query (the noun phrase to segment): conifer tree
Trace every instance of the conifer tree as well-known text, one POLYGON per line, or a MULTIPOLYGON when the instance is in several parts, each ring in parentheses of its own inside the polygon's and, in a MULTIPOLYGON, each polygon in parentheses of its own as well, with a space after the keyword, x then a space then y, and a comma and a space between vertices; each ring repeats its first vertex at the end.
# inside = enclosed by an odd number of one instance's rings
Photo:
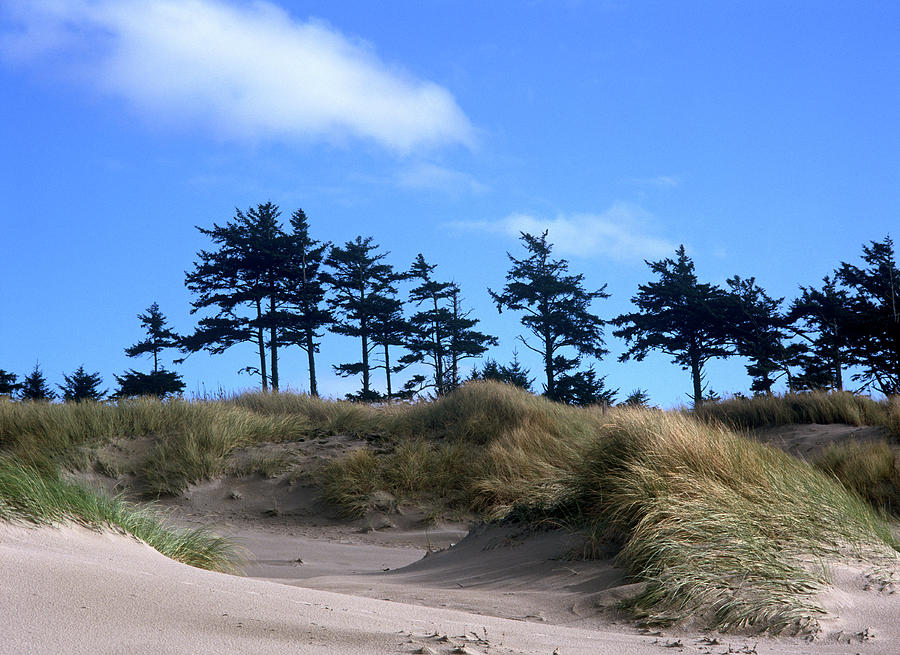
POLYGON ((372 243, 372 236, 364 239, 360 236, 341 247, 333 246, 325 262, 328 269, 322 276, 331 289, 329 304, 334 317, 330 328, 333 333, 360 339, 361 355, 360 361, 335 365, 334 370, 342 377, 361 375, 362 388, 357 394, 348 394, 349 398, 366 402, 380 400, 382 395, 372 388, 371 373, 374 367, 372 360, 372 352, 379 344, 379 338, 376 334, 378 315, 384 315, 387 300, 394 294, 397 277, 391 266, 383 262, 389 253, 378 253, 378 245, 372 243))
POLYGON ((703 367, 710 359, 733 355, 725 318, 728 300, 724 291, 716 286, 698 281, 693 261, 688 257, 682 244, 676 251, 676 258, 646 263, 660 279, 639 286, 637 294, 631 299, 638 311, 620 315, 612 321, 619 328, 613 334, 626 340, 630 348, 618 359, 623 362, 631 358, 641 362, 652 349, 672 356, 672 361, 691 373, 693 392, 690 397, 696 407, 703 403, 703 367))
POLYGON ((20 392, 22 400, 37 401, 50 401, 56 398, 56 394, 49 386, 40 368, 38 363, 36 363, 32 372, 24 377, 20 392))
POLYGON ((773 299, 756 282, 755 278, 742 279, 739 275, 726 280, 729 288, 725 316, 726 328, 731 334, 736 353, 749 359, 746 369, 752 380, 750 389, 757 393, 770 394, 777 378, 782 375, 788 375, 790 389, 791 365, 797 362, 798 348, 788 343, 790 320, 780 311, 783 298, 773 299))
POLYGON ((308 219, 301 208, 292 213, 291 224, 293 230, 291 237, 293 247, 291 268, 293 280, 288 290, 287 300, 291 314, 284 337, 284 342, 299 346, 307 354, 310 396, 318 396, 315 361, 315 355, 319 349, 319 340, 322 336, 321 329, 332 321, 332 315, 324 304, 326 292, 323 275, 320 269, 327 251, 332 245, 327 242, 323 243, 313 239, 309 235, 308 219))
POLYGON ((160 310, 158 303, 154 302, 148 309, 146 314, 139 314, 138 318, 147 335, 145 339, 125 349, 125 354, 130 357, 137 357, 143 354, 151 354, 153 358, 153 370, 149 373, 143 373, 132 369, 125 372, 122 376, 114 375, 119 387, 114 396, 118 398, 145 396, 153 396, 162 399, 169 395, 183 392, 185 385, 178 373, 167 370, 159 365, 159 357, 163 350, 180 347, 181 340, 178 335, 166 327, 167 320, 160 310))
POLYGON ((108 390, 99 390, 102 381, 99 373, 87 373, 82 364, 70 375, 63 375, 65 384, 58 386, 63 393, 63 397, 66 402, 97 401, 101 401, 108 390))
POLYGON ((409 319, 410 329, 406 347, 411 353, 405 358, 405 362, 422 362, 433 370, 432 381, 426 386, 432 387, 437 395, 443 395, 460 385, 459 364, 463 359, 480 356, 486 351, 488 345, 496 345, 496 338, 472 329, 479 321, 470 317, 470 313, 462 310, 459 287, 453 282, 440 282, 431 277, 436 265, 428 264, 420 252, 406 276, 419 283, 409 292, 409 301, 419 309, 409 319))
POLYGON ((486 359, 480 372, 477 367, 473 369, 471 379, 476 380, 493 380, 513 385, 521 388, 527 391, 531 391, 534 378, 529 377, 530 371, 524 368, 519 360, 516 352, 514 350, 513 359, 508 365, 501 365, 495 360, 490 358, 486 359))
POLYGON ((17 383, 18 376, 16 374, 0 369, 0 396, 6 395, 10 398, 21 388, 21 384, 17 383))
POLYGON ((596 373, 574 373, 583 356, 602 357, 606 352, 603 339, 603 321, 589 310, 593 300, 610 297, 605 291, 606 285, 595 291, 588 291, 584 288, 583 275, 568 275, 568 261, 551 259, 552 244, 548 243, 546 230, 540 237, 522 232, 521 239, 528 253, 527 257, 519 260, 507 253, 512 265, 506 277, 507 283, 500 293, 488 290, 500 313, 504 308, 524 312, 520 322, 535 337, 537 345, 532 345, 522 334, 518 338, 527 348, 541 355, 546 378, 544 392, 549 398, 566 402, 576 402, 571 393, 575 388, 572 376, 584 376, 584 383, 589 382, 588 377, 596 384, 596 373), (558 387, 557 380, 567 375, 565 386, 558 387))
POLYGON ((880 242, 872 242, 863 248, 862 258, 866 266, 862 268, 843 262, 837 273, 838 279, 850 290, 849 303, 852 319, 847 332, 850 352, 854 362, 862 368, 861 372, 854 374, 853 379, 862 383, 864 388, 874 386, 878 391, 887 396, 900 394, 900 271, 897 266, 892 238, 886 237, 880 242))
POLYGON ((157 302, 153 302, 144 314, 137 314, 138 318, 147 335, 145 339, 125 349, 125 354, 132 358, 145 354, 151 354, 153 359, 153 373, 157 372, 159 368, 159 355, 163 350, 178 347, 180 340, 177 334, 170 330, 167 326, 167 319, 162 313, 157 302))
POLYGON ((449 335, 449 363, 446 387, 450 390, 456 389, 461 383, 459 368, 460 362, 465 359, 479 357, 488 350, 488 345, 498 346, 497 338, 473 329, 478 324, 479 320, 470 317, 471 310, 462 310, 460 288, 454 283, 450 289, 450 314, 451 318, 447 327, 449 335))
POLYGON ((803 370, 795 379, 793 386, 798 389, 816 389, 825 388, 844 390, 843 371, 851 361, 849 351, 849 333, 853 318, 847 291, 839 287, 834 277, 824 276, 821 288, 800 286, 801 296, 794 300, 788 313, 788 319, 792 324, 801 323, 793 332, 806 341, 806 348, 797 356, 803 370))
POLYGON ((281 212, 274 203, 268 202, 245 211, 237 210, 233 219, 224 225, 214 224, 211 229, 196 228, 217 246, 216 250, 200 250, 193 271, 186 273, 186 287, 198 297, 192 303, 192 313, 206 309, 215 310, 215 315, 201 319, 195 332, 181 339, 182 347, 187 354, 204 349, 213 354, 219 354, 239 343, 253 343, 257 351, 259 365, 243 367, 242 371, 260 376, 263 391, 268 390, 269 382, 276 392, 279 386, 278 352, 293 319, 285 307, 289 304, 297 273, 292 266, 294 249, 291 237, 284 232, 278 220, 281 212))

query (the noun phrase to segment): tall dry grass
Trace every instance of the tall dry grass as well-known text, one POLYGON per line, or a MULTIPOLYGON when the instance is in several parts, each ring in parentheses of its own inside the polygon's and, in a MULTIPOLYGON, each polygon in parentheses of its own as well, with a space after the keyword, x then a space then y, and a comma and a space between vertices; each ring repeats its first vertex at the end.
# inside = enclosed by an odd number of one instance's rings
MULTIPOLYGON (((750 397, 737 397, 713 403, 705 403, 692 411, 693 415, 708 422, 717 421, 739 429, 753 429, 795 424, 816 423, 826 424, 841 423, 858 426, 884 426, 892 430, 900 430, 900 405, 894 401, 877 401, 869 397, 845 392, 815 392, 775 395, 762 395, 750 397)), ((900 436, 900 431, 895 431, 896 435, 900 436)))
POLYGON ((898 559, 890 529, 866 503, 825 474, 779 450, 742 437, 719 424, 703 423, 683 414, 654 411, 624 410, 613 413, 573 475, 565 496, 567 504, 577 506, 599 536, 613 532, 625 542, 618 557, 646 587, 629 605, 653 622, 670 623, 689 616, 702 617, 709 626, 721 629, 750 628, 772 630, 801 629, 813 620, 819 609, 815 597, 828 576, 824 568, 810 565, 810 560, 840 556, 849 550, 864 557, 869 554, 898 559))

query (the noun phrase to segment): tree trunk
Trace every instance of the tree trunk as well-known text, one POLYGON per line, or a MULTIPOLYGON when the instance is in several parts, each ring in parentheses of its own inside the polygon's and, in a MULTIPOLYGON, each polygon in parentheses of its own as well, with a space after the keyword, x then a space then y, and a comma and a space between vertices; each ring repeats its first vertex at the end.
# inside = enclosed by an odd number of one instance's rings
POLYGON ((438 396, 443 396, 446 391, 444 385, 443 356, 442 339, 440 332, 440 327, 437 320, 439 305, 437 295, 434 293, 432 297, 433 301, 435 319, 433 323, 434 354, 435 366, 435 389, 438 396))
POLYGON ((307 328, 306 331, 306 348, 308 356, 308 363, 310 387, 310 395, 314 397, 318 397, 314 357, 313 329, 307 328))
POLYGON ((391 375, 389 355, 389 347, 386 342, 384 345, 384 357, 386 376, 386 381, 387 395, 388 403, 390 403, 392 398, 391 375))
POLYGON ((279 387, 278 361, 277 350, 277 329, 275 323, 275 304, 274 297, 270 296, 270 312, 271 316, 270 335, 271 378, 273 392, 279 392, 279 387))
POLYGON ((695 409, 701 406, 703 402, 702 385, 702 368, 698 357, 692 354, 691 357, 691 371, 693 386, 693 405, 695 409))
POLYGON ((363 320, 362 319, 361 324, 362 359, 363 371, 363 393, 366 398, 369 394, 370 384, 369 357, 367 321, 363 320))
POLYGON ((263 328, 261 322, 262 311, 261 310, 261 302, 258 298, 256 301, 257 319, 257 337, 260 362, 260 372, 262 380, 262 392, 268 392, 268 381, 266 365, 266 358, 263 328))

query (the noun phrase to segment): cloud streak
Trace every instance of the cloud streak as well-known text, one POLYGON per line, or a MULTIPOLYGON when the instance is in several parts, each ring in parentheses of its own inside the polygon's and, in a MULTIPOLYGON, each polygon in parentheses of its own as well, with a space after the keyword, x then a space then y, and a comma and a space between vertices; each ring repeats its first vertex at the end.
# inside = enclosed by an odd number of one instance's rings
POLYGON ((35 63, 49 58, 65 63, 69 75, 105 93, 121 97, 142 113, 157 120, 203 126, 230 138, 344 141, 350 138, 369 140, 398 153, 454 144, 472 146, 474 129, 448 90, 432 82, 420 80, 380 60, 370 47, 317 20, 299 21, 271 3, 227 4, 219 0, 98 0, 24 0, 6 5, 3 30, 0 34, 0 56, 15 63, 35 63))
POLYGON ((523 232, 539 234, 546 230, 556 251, 562 254, 583 257, 601 257, 620 262, 640 261, 644 259, 654 259, 670 255, 678 245, 653 234, 653 219, 649 213, 633 205, 625 203, 616 203, 602 213, 591 213, 561 214, 552 219, 524 213, 515 213, 496 221, 457 222, 450 225, 458 229, 472 230, 517 237, 523 232))
POLYGON ((440 191, 455 195, 463 192, 477 194, 484 193, 490 190, 488 186, 480 182, 470 174, 437 165, 432 163, 421 162, 403 169, 397 173, 395 180, 399 187, 408 189, 440 191))

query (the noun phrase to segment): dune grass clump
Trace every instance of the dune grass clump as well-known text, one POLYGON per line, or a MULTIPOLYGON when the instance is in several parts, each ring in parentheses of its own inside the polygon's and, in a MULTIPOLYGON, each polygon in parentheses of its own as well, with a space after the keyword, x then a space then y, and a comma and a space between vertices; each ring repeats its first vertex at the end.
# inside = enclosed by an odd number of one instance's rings
POLYGON ((618 557, 646 587, 628 605, 652 623, 674 623, 693 616, 717 629, 801 630, 821 611, 815 596, 827 579, 826 570, 817 562, 852 551, 857 554, 876 553, 897 559, 891 530, 864 501, 827 476, 783 452, 737 435, 721 425, 699 422, 684 414, 642 410, 613 411, 574 476, 564 497, 569 505, 577 504, 597 534, 618 533, 624 543, 618 557))
POLYGON ((176 399, 165 401, 144 398, 110 403, 88 402, 62 404, 0 401, 0 450, 49 472, 59 468, 81 468, 86 465, 85 448, 98 447, 114 439, 151 436, 158 439, 141 470, 147 480, 149 493, 156 495, 179 492, 190 483, 216 476, 223 470, 226 456, 235 448, 264 441, 284 441, 308 435, 312 427, 306 417, 297 415, 265 415, 222 401, 187 401, 176 399))
POLYGON ((0 456, 0 520, 46 525, 70 522, 96 529, 111 528, 129 534, 146 543, 167 557, 195 567, 224 572, 238 572, 240 558, 238 549, 230 542, 203 529, 175 530, 165 526, 158 515, 149 509, 141 508, 117 498, 111 498, 83 486, 66 481, 56 474, 40 470, 29 464, 8 456, 0 456))
MULTIPOLYGON (((806 393, 791 393, 780 395, 762 395, 750 397, 737 397, 717 402, 705 403, 692 411, 694 416, 708 422, 719 422, 740 429, 753 429, 786 425, 815 423, 826 424, 840 423, 858 426, 880 426, 900 428, 898 408, 887 402, 879 402, 869 397, 845 392, 833 392, 815 391, 806 393)), ((900 430, 895 432, 900 437, 900 430)))
POLYGON ((846 487, 857 493, 875 507, 895 516, 900 516, 900 449, 884 441, 878 442, 848 442, 831 445, 813 461, 814 465, 837 479, 846 487))
POLYGON ((604 421, 603 409, 597 408, 575 408, 555 403, 512 386, 494 382, 469 383, 452 394, 432 402, 396 407, 382 418, 383 439, 377 447, 355 452, 328 465, 323 474, 324 497, 350 516, 365 512, 368 497, 376 491, 386 491, 403 500, 439 502, 449 509, 478 513, 494 517, 502 515, 523 499, 549 499, 559 492, 565 476, 569 474, 604 421))

